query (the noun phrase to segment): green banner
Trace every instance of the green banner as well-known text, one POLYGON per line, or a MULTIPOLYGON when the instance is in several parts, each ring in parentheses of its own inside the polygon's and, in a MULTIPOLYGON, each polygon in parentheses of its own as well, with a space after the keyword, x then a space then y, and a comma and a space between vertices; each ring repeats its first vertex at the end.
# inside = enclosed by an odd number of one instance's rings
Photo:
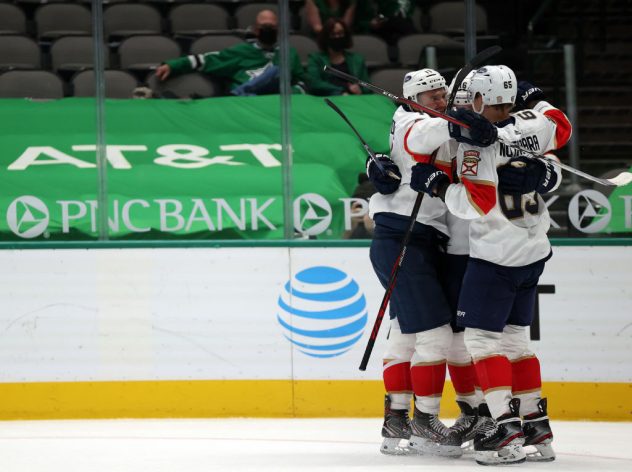
MULTIPOLYGON (((227 97, 193 101, 143 100, 107 100, 106 105, 107 181, 109 233, 111 239, 283 239, 283 206, 280 101, 278 95, 240 98, 227 97)), ((0 222, 0 239, 7 241, 41 240, 92 240, 97 238, 99 218, 96 157, 95 100, 70 98, 46 102, 6 99, 1 101, 0 120, 2 131, 0 138, 0 207, 4 215, 0 222)), ((351 197, 357 184, 358 174, 364 171, 365 154, 357 138, 343 121, 318 97, 293 95, 291 115, 294 226, 302 235, 324 239, 340 239, 351 216, 351 197)), ((388 134, 394 105, 381 96, 345 96, 334 99, 373 148, 380 153, 388 151, 388 134)))

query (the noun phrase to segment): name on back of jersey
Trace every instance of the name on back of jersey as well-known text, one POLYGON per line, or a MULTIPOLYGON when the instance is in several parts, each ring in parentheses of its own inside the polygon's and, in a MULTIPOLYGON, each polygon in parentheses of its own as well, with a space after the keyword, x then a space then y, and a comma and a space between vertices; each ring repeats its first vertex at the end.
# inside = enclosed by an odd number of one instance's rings
MULTIPOLYGON (((516 143, 517 146, 523 149, 534 152, 540 152, 540 144, 536 135, 529 135, 522 138, 518 141, 516 143)), ((500 155, 504 157, 514 157, 519 156, 523 154, 520 149, 514 148, 507 145, 501 142, 500 145, 500 155)))

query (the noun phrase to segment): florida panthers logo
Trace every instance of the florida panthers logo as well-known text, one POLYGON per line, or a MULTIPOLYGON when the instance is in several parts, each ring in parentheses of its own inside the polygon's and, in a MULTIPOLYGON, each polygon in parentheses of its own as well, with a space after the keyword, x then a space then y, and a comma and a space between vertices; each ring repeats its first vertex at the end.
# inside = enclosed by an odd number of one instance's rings
POLYGON ((465 175, 476 176, 478 172, 478 165, 480 160, 481 160, 479 151, 469 150, 464 152, 464 156, 461 169, 461 175, 465 175))

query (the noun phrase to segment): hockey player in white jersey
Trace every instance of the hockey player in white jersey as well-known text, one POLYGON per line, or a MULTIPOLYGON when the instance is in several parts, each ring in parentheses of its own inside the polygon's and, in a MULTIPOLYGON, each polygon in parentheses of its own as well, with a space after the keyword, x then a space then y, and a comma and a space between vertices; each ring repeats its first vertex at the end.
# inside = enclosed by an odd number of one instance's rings
MULTIPOLYGON (((559 172, 550 162, 526 158, 501 142, 486 148, 470 144, 466 131, 459 137, 452 133, 461 144, 456 155, 460 183, 452 183, 444 172, 428 164, 417 164, 412 172, 411 187, 444 200, 450 212, 461 218, 470 219, 470 256, 459 300, 458 324, 465 327, 465 343, 475 362, 476 371, 492 416, 496 419, 494 428, 474 440, 478 463, 482 464, 513 463, 525 461, 524 443, 537 445, 539 459, 551 460, 555 457, 549 444, 552 438, 546 414, 546 402, 540 395, 541 384, 539 362, 527 346, 526 329, 532 321, 538 279, 551 253, 551 247, 546 235, 550 223, 547 209, 540 195, 555 189, 562 179, 559 172), (503 169, 507 169, 509 184, 497 185, 503 169), (524 434, 519 416, 525 417, 524 434)), ((478 70, 472 79, 469 89, 474 111, 497 123, 500 139, 540 153, 559 148, 569 139, 571 127, 563 113, 544 101, 537 103, 532 110, 521 111, 509 118, 509 113, 515 101, 517 86, 514 72, 503 66, 489 66, 478 70)))
MULTIPOLYGON (((464 328, 456 325, 456 317, 459 295, 469 255, 469 221, 446 212, 446 222, 450 236, 442 261, 440 275, 442 283, 453 317, 452 323, 453 337, 447 360, 447 366, 456 396, 456 402, 460 410, 459 417, 449 429, 459 434, 464 450, 473 450, 473 440, 477 431, 485 427, 489 414, 477 379, 471 356, 467 350, 464 341, 464 328)), ((450 169, 451 182, 458 182, 457 170, 455 162, 458 142, 451 140, 443 146, 447 152, 438 153, 435 165, 442 169, 450 169)), ((471 109, 467 88, 475 71, 471 71, 459 86, 452 81, 449 90, 456 88, 453 104, 457 108, 471 109)))
MULTIPOLYGON (((441 200, 426 198, 422 204, 390 303, 391 326, 384 361, 383 375, 386 392, 382 453, 408 452, 397 447, 400 440, 410 438, 409 447, 417 452, 453 456, 461 455, 461 438, 438 420, 439 406, 445 380, 447 355, 452 341, 451 312, 439 279, 439 246, 447 241, 446 208, 441 200), (408 410, 413 392, 415 397, 415 407, 412 424, 408 426, 408 410)), ((374 269, 382 284, 386 285, 399 251, 417 193, 409 185, 412 165, 419 162, 430 162, 435 155, 438 164, 443 161, 442 153, 450 153, 440 146, 450 140, 450 132, 444 120, 401 107, 395 111, 390 137, 391 159, 381 158, 384 167, 401 176, 401 182, 382 174, 370 160, 367 172, 380 192, 371 198, 369 211, 376 224, 370 254, 374 269)), ((443 113, 446 106, 446 90, 444 78, 431 68, 406 74, 403 86, 404 96, 443 113)), ((493 128, 487 121, 471 113, 474 139, 479 131, 477 124, 483 122, 493 128)))

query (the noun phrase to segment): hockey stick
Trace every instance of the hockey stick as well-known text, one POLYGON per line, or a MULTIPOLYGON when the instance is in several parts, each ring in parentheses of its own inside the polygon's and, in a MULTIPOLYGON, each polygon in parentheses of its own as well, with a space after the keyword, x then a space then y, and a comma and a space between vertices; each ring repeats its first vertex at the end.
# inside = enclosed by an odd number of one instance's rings
MULTIPOLYGON (((359 368, 360 371, 365 371, 375 343, 387 307, 396 283, 398 274, 403 262, 411 235, 425 194, 419 191, 415 200, 412 212, 410 216, 409 225, 402 241, 400 252, 392 269, 390 277, 363 356, 359 368)), ((462 81, 468 73, 476 67, 481 65, 501 49, 496 46, 482 51, 473 58, 459 72, 455 80, 455 84, 448 100, 448 104, 452 104, 457 91, 462 81)), ((348 75, 359 84, 384 95, 399 103, 407 104, 422 110, 431 115, 440 117, 459 124, 459 121, 441 113, 420 105, 416 102, 396 96, 378 87, 365 83, 348 75)), ((337 75, 340 71, 335 71, 337 75)), ((333 71, 336 69, 329 69, 333 71)))
POLYGON ((468 125, 450 116, 419 104, 411 100, 393 94, 379 87, 364 81, 326 65, 324 67, 324 71, 330 74, 338 77, 346 81, 357 84, 384 96, 401 105, 406 105, 435 117, 441 118, 467 129, 469 129, 468 125))
MULTIPOLYGON (((452 117, 425 107, 415 102, 393 94, 379 87, 361 80, 325 65, 325 71, 350 82, 356 83, 377 93, 387 97, 396 103, 403 105, 407 105, 412 108, 432 116, 444 119, 466 129, 470 129, 468 125, 452 117)), ((625 171, 612 178, 608 179, 599 178, 586 173, 568 165, 551 159, 515 145, 515 144, 502 141, 505 145, 535 157, 543 158, 562 169, 591 181, 608 186, 622 186, 627 185, 632 182, 632 173, 625 171)), ((481 54, 485 53, 492 47, 481 52, 481 54)), ((458 87, 455 80, 455 88, 459 88, 458 87)), ((466 70, 465 66, 460 72, 466 70)), ((473 69, 472 67, 465 75, 473 69)))
POLYGON ((356 135, 362 144, 365 150, 383 175, 385 174, 397 180, 401 180, 401 178, 391 171, 386 171, 383 166, 379 161, 374 151, 370 147, 353 125, 341 109, 330 100, 326 97, 324 100, 326 104, 334 110, 348 125, 353 131, 356 135))
POLYGON ((616 186, 616 187, 628 185, 632 182, 632 173, 627 171, 622 172, 612 178, 606 179, 593 176, 561 162, 521 147, 515 144, 499 140, 502 143, 511 148, 528 155, 533 158, 545 160, 562 169, 599 184, 607 186, 616 186))

